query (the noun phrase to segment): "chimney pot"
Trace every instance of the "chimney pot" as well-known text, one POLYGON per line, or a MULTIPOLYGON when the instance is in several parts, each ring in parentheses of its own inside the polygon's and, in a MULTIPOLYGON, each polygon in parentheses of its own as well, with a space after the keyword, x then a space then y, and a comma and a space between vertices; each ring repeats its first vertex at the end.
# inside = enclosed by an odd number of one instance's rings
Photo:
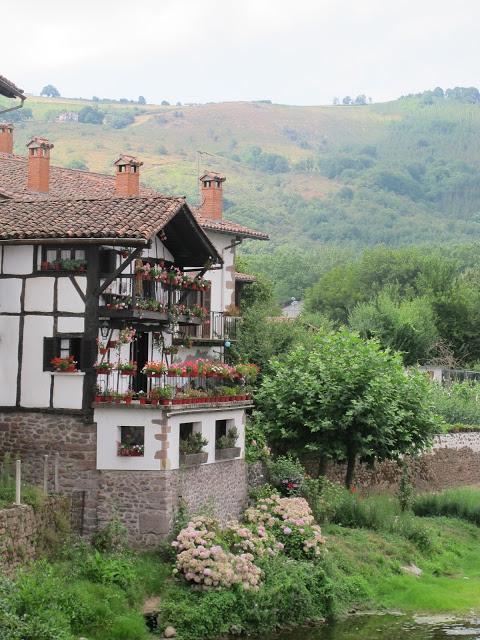
POLYGON ((114 165, 116 168, 116 183, 115 185, 116 195, 121 197, 138 196, 140 189, 139 177, 140 173, 140 168, 144 163, 132 156, 123 154, 115 161, 114 165))
POLYGON ((226 179, 226 177, 216 172, 206 172, 200 177, 201 187, 202 203, 200 209, 201 215, 208 219, 217 220, 221 220, 223 217, 223 183, 226 179))
POLYGON ((11 154, 13 153, 13 132, 14 126, 10 123, 0 123, 0 152, 11 154))
POLYGON ((27 145, 28 153, 28 180, 27 185, 29 189, 39 192, 49 192, 50 163, 50 150, 55 146, 45 138, 37 137, 33 137, 27 145))

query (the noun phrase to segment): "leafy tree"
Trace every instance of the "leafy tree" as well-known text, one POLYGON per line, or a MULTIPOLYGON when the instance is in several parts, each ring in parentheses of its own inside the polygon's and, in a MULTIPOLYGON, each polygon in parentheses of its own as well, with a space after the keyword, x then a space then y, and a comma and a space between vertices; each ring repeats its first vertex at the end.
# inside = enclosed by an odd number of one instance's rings
POLYGON ((90 106, 87 106, 82 108, 79 112, 78 116, 79 122, 89 124, 102 124, 105 117, 105 113, 98 108, 94 108, 90 106))
POLYGON ((88 171, 89 169, 85 162, 82 160, 77 159, 73 159, 66 165, 68 169, 69 168, 79 170, 83 170, 88 171))
POLYGON ((50 84, 45 86, 44 86, 40 94, 42 96, 50 97, 57 98, 55 97, 60 97, 60 93, 56 87, 50 84))
POLYGON ((144 105, 146 104, 146 100, 144 96, 140 95, 138 98, 138 104, 144 105))
POLYGON ((367 103, 367 99, 366 95, 362 94, 356 97, 355 102, 356 105, 366 105, 367 103))
POLYGON ((135 118, 133 114, 129 112, 125 112, 121 113, 116 113, 111 116, 110 121, 111 126, 116 129, 121 129, 127 127, 135 121, 135 118))
POLYGON ((404 364, 408 366, 426 362, 431 353, 438 339, 438 333, 436 325, 436 318, 429 299, 420 297, 410 300, 399 301, 395 299, 395 292, 387 289, 380 293, 374 301, 357 305, 350 314, 349 321, 350 328, 358 332, 362 338, 377 338, 383 347, 402 352, 404 364))
POLYGON ((353 102, 351 97, 349 96, 345 96, 342 101, 343 105, 351 105, 353 102))
POLYGON ((166 100, 162 100, 161 105, 164 106, 170 106, 170 103, 166 100))
POLYGON ((312 455, 328 460, 347 461, 345 484, 349 488, 353 485, 356 462, 360 460, 367 463, 389 459, 397 460, 405 454, 416 455, 429 446, 438 427, 438 421, 432 410, 430 382, 419 372, 405 372, 400 355, 382 350, 377 341, 361 339, 358 335, 344 331, 317 335, 308 348, 301 345, 293 349, 283 359, 274 359, 270 364, 270 372, 265 375, 256 398, 262 420, 270 440, 280 450, 287 450, 301 456, 312 455))

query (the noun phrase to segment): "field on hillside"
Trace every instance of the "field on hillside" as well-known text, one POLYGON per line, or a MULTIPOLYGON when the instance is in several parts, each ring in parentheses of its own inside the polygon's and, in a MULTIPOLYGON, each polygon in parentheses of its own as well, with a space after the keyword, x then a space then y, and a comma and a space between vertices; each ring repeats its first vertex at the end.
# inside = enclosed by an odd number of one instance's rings
MULTIPOLYGON (((226 173, 225 192, 227 217, 271 233, 272 243, 247 243, 245 250, 254 269, 280 273, 286 255, 295 256, 314 279, 325 268, 364 247, 380 243, 396 246, 406 244, 465 242, 480 237, 480 106, 440 98, 428 102, 416 97, 378 105, 301 107, 254 102, 174 106, 143 105, 29 97, 25 105, 33 117, 16 123, 15 151, 24 154, 26 141, 32 134, 47 136, 55 145, 53 156, 55 164, 111 173, 114 160, 121 151, 137 155, 144 161, 142 180, 168 194, 187 195, 192 203, 198 204, 197 171, 208 168, 226 173), (105 112, 104 125, 55 121, 62 111, 79 111, 87 105, 105 112), (132 123, 118 129, 115 119, 126 114, 132 123)), ((295 292, 288 286, 279 295, 302 294, 303 284, 295 292)))

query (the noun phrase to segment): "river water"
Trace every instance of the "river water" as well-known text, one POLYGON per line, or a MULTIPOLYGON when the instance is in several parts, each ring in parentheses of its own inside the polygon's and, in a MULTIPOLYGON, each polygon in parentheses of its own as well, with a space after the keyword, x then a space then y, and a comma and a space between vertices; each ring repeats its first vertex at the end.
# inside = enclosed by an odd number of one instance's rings
POLYGON ((266 637, 261 640, 443 640, 447 639, 452 640, 480 640, 480 619, 469 622, 462 622, 434 617, 411 619, 404 616, 392 616, 365 615, 353 617, 333 624, 327 624, 314 628, 303 628, 266 637))

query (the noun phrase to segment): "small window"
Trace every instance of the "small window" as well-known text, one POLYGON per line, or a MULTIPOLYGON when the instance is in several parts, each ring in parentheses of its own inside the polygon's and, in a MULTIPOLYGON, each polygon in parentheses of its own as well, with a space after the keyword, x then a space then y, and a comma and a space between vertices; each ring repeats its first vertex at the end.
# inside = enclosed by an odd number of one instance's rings
POLYGON ((143 426, 119 426, 120 434, 120 441, 118 447, 118 455, 124 457, 144 457, 145 429, 143 426))
POLYGON ((216 420, 215 425, 215 440, 217 441, 219 438, 227 435, 227 420, 216 420))
POLYGON ((67 358, 72 356, 77 364, 77 369, 80 370, 84 367, 82 348, 82 338, 78 336, 57 336, 59 337, 44 338, 43 369, 45 371, 53 371, 54 368, 51 363, 52 359, 56 357, 67 358))
POLYGON ((56 248, 48 247, 42 247, 41 268, 42 271, 61 271, 86 272, 86 254, 85 249, 80 249, 72 247, 60 247, 56 248))
POLYGON ((180 440, 186 440, 192 435, 193 431, 193 422, 189 422, 187 423, 180 423, 179 428, 180 426, 180 440))

